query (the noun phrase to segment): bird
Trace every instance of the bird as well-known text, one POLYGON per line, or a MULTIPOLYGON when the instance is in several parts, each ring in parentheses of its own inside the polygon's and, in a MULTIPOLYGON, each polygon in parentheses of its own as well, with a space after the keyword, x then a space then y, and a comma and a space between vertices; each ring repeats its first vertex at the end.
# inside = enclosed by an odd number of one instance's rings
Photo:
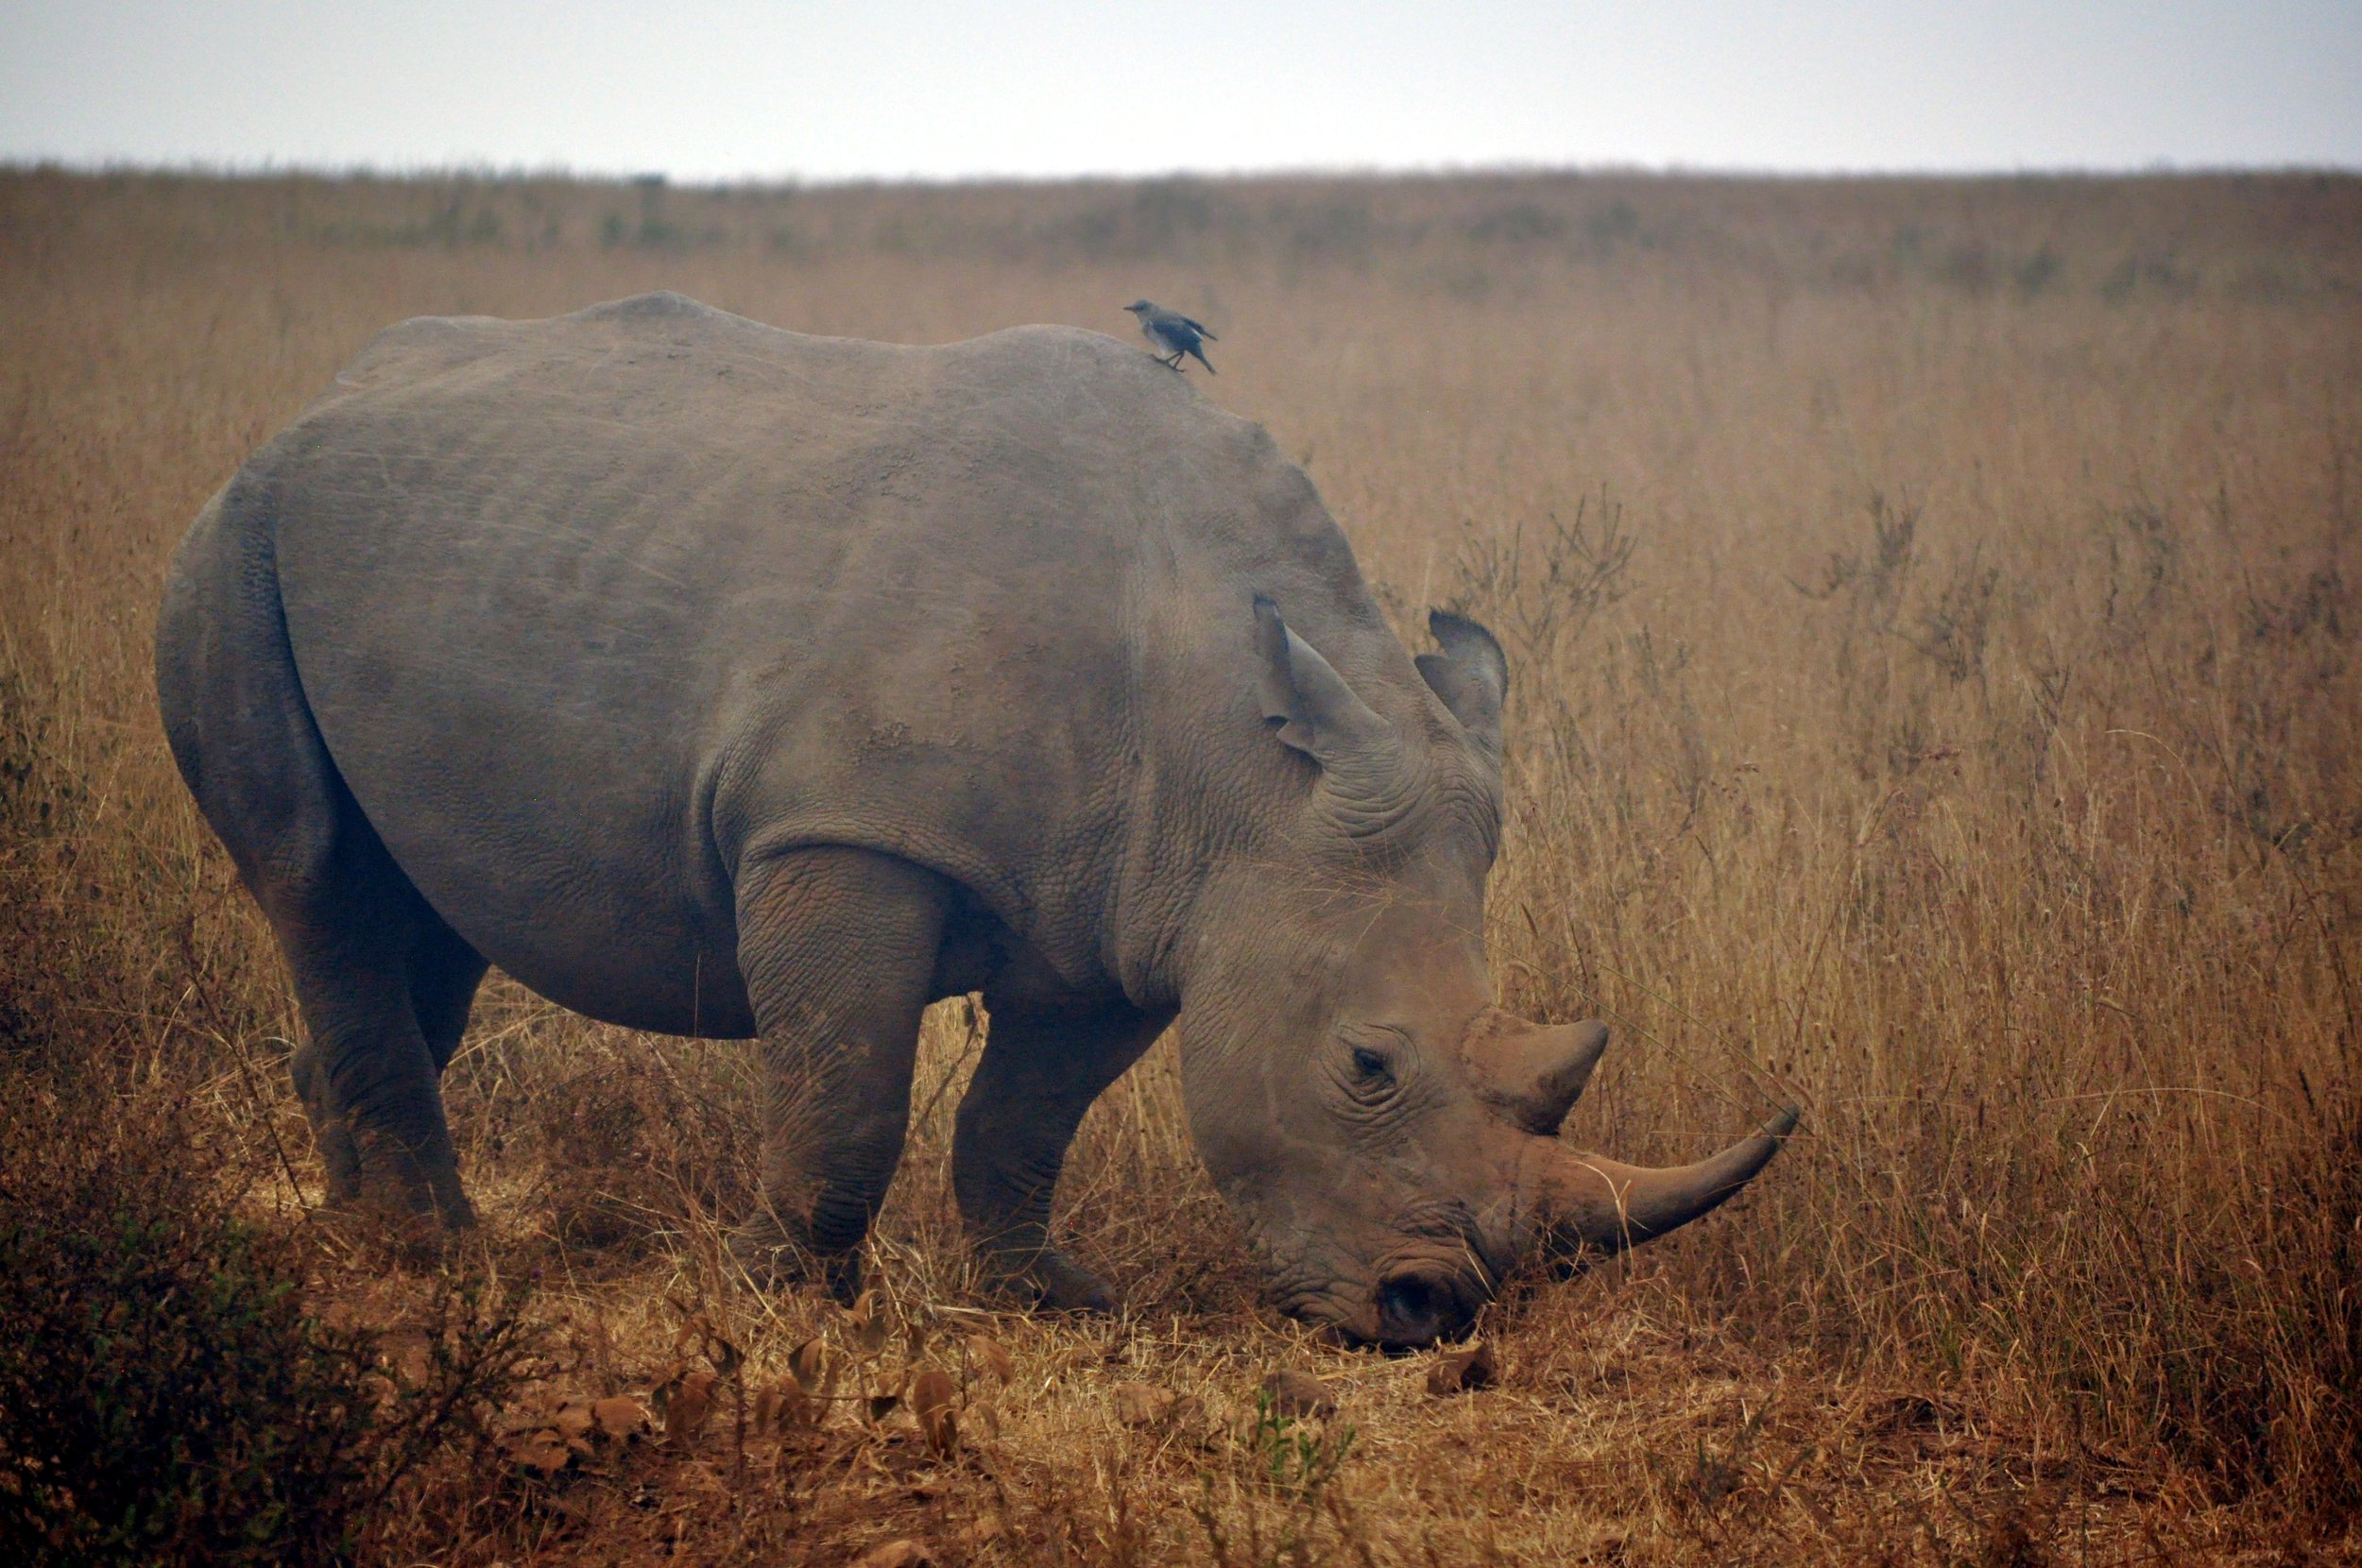
POLYGON ((1155 349, 1159 360, 1177 372, 1183 369, 1183 355, 1193 357, 1212 374, 1217 373, 1202 352, 1201 342, 1218 340, 1215 334, 1195 320, 1142 298, 1124 308, 1137 317, 1142 334, 1155 349))

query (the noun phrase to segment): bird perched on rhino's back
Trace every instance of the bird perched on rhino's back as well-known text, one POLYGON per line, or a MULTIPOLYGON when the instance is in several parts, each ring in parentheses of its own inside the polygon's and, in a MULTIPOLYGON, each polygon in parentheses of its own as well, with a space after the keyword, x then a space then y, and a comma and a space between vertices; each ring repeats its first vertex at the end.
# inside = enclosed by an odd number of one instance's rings
POLYGON ((1157 356, 1175 371, 1181 370, 1183 355, 1193 357, 1211 373, 1217 373, 1202 352, 1201 342, 1218 340, 1216 335, 1197 321, 1143 298, 1124 308, 1138 319, 1142 334, 1157 351, 1157 356))

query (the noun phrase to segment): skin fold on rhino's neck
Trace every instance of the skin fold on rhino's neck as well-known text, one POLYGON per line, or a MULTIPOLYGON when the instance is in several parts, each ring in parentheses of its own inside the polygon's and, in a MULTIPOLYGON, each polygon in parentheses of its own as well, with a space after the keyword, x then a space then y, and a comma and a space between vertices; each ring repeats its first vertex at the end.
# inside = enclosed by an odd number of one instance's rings
MULTIPOLYGON (((1385 879, 1344 871, 1314 880, 1272 854, 1246 852, 1215 861, 1206 871, 1182 930, 1172 943, 1185 1085, 1193 1124, 1219 1119, 1221 1127, 1200 1129, 1209 1162, 1233 1125, 1258 1125, 1252 1159, 1260 1161, 1278 1124, 1274 1113, 1256 1099, 1286 1090, 1312 1071, 1344 1014, 1388 1012, 1383 990, 1354 975, 1361 950, 1387 918, 1415 912, 1415 923, 1440 931, 1450 924, 1440 900, 1414 896, 1385 879)), ((1479 955, 1470 973, 1454 977, 1470 1012, 1481 1005, 1482 963, 1479 955)), ((1465 961, 1469 949, 1452 941, 1442 945, 1465 961)))
MULTIPOLYGON (((1298 952, 1335 949, 1319 925, 1344 925, 1420 886, 1481 931, 1483 873, 1498 830, 1498 768, 1440 739, 1441 709, 1361 583, 1342 537, 1319 512, 1325 553, 1309 571, 1303 561, 1269 557, 1270 539, 1259 531, 1207 568, 1205 539, 1146 531, 1120 612, 1131 663, 1125 786, 1112 895, 1103 902, 1102 963, 1135 1007, 1180 1011, 1185 1054, 1203 1060, 1275 1048, 1257 993, 1282 998, 1328 979, 1298 952), (1252 588, 1266 587, 1303 609, 1305 626, 1403 741, 1381 757, 1332 758, 1319 768, 1280 741, 1258 706, 1252 588)), ((1319 510, 1309 483, 1296 500, 1319 510)))

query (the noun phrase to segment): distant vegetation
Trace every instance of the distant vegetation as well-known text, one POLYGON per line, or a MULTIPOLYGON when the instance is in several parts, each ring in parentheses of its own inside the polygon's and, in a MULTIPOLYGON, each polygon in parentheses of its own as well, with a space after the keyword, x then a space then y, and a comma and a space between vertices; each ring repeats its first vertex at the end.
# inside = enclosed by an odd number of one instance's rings
POLYGON ((366 1561, 848 1560, 903 1539, 938 1563, 2124 1562, 2356 1548, 2362 1441, 2362 180, 2336 176, 1794 181, 1565 176, 802 189, 493 179, 213 179, 0 172, 0 1559, 69 1561, 355 1555, 366 1561), (1211 322, 1229 353, 1207 394, 1264 424, 1311 471, 1408 639, 1431 603, 1487 620, 1512 656, 1511 811, 1489 933, 1504 999, 1532 1014, 1610 1017, 1618 1038, 1569 1134, 1640 1161, 1701 1150, 1793 1099, 1807 1132, 1735 1207, 1586 1280, 1526 1282, 1487 1317, 1488 1374, 1321 1349, 1258 1308, 1252 1267, 1187 1147, 1169 1046, 1110 1093, 1077 1146, 1062 1223, 1129 1297, 1122 1324, 1006 1314, 967 1277, 945 1172, 950 1116, 984 1022, 963 1001, 930 1017, 912 1150, 881 1223, 865 1312, 743 1291, 716 1243, 753 1185, 752 1051, 591 1026, 497 980, 448 1085, 485 1235, 448 1274, 307 1218, 319 1178, 282 1066, 297 1022, 268 935, 173 776, 151 707, 148 642, 163 562, 200 503, 384 324, 413 314, 544 315, 660 285, 796 330, 928 342, 1042 319, 1130 333, 1121 305, 1146 294, 1211 322), (1275 1368, 1326 1379, 1336 1412, 1276 1404, 1275 1368))

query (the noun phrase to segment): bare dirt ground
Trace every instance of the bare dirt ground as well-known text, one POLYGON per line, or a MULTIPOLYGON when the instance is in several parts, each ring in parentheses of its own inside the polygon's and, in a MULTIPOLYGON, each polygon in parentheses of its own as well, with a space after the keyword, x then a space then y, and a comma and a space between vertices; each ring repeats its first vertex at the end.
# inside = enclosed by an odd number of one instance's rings
POLYGON ((1595 177, 720 192, 539 179, 210 179, 0 172, 0 1541, 57 1560, 340 1557, 377 1562, 1495 1563, 2333 1561, 2362 1558, 2362 947, 2361 570, 2362 180, 2335 176, 1825 182, 1595 177), (911 1151, 879 1231, 865 1312, 745 1289, 718 1246, 753 1180, 749 1048, 639 1036, 564 1014, 495 976, 448 1087, 484 1228, 461 1258, 429 1267, 314 1216, 318 1173, 282 1068, 298 1026, 267 932, 177 784, 154 718, 147 653, 163 565, 200 503, 384 324, 417 314, 547 315, 659 285, 794 330, 928 343, 1032 320, 1131 332, 1121 306, 1145 294, 1215 326, 1213 398, 1264 423, 1315 479, 1407 634, 1429 603, 1487 620, 1513 657, 1509 828, 1489 911, 1498 984, 1530 1014, 1613 1019, 1618 1041, 1569 1132, 1632 1160, 1683 1157, 1794 1099, 1806 1130, 1741 1202, 1626 1262, 1572 1281, 1523 1281, 1485 1320, 1489 1385, 1432 1393, 1438 1360, 1327 1350, 1263 1309, 1238 1236, 1190 1153, 1168 1041, 1093 1112, 1066 1181, 1061 1227, 1124 1291, 1121 1321, 1035 1319, 982 1292, 965 1270, 945 1168, 950 1116, 984 1022, 966 1001, 930 1014, 911 1151), (1258 1391, 1284 1370, 1321 1379, 1334 1412, 1302 1413, 1258 1391))

